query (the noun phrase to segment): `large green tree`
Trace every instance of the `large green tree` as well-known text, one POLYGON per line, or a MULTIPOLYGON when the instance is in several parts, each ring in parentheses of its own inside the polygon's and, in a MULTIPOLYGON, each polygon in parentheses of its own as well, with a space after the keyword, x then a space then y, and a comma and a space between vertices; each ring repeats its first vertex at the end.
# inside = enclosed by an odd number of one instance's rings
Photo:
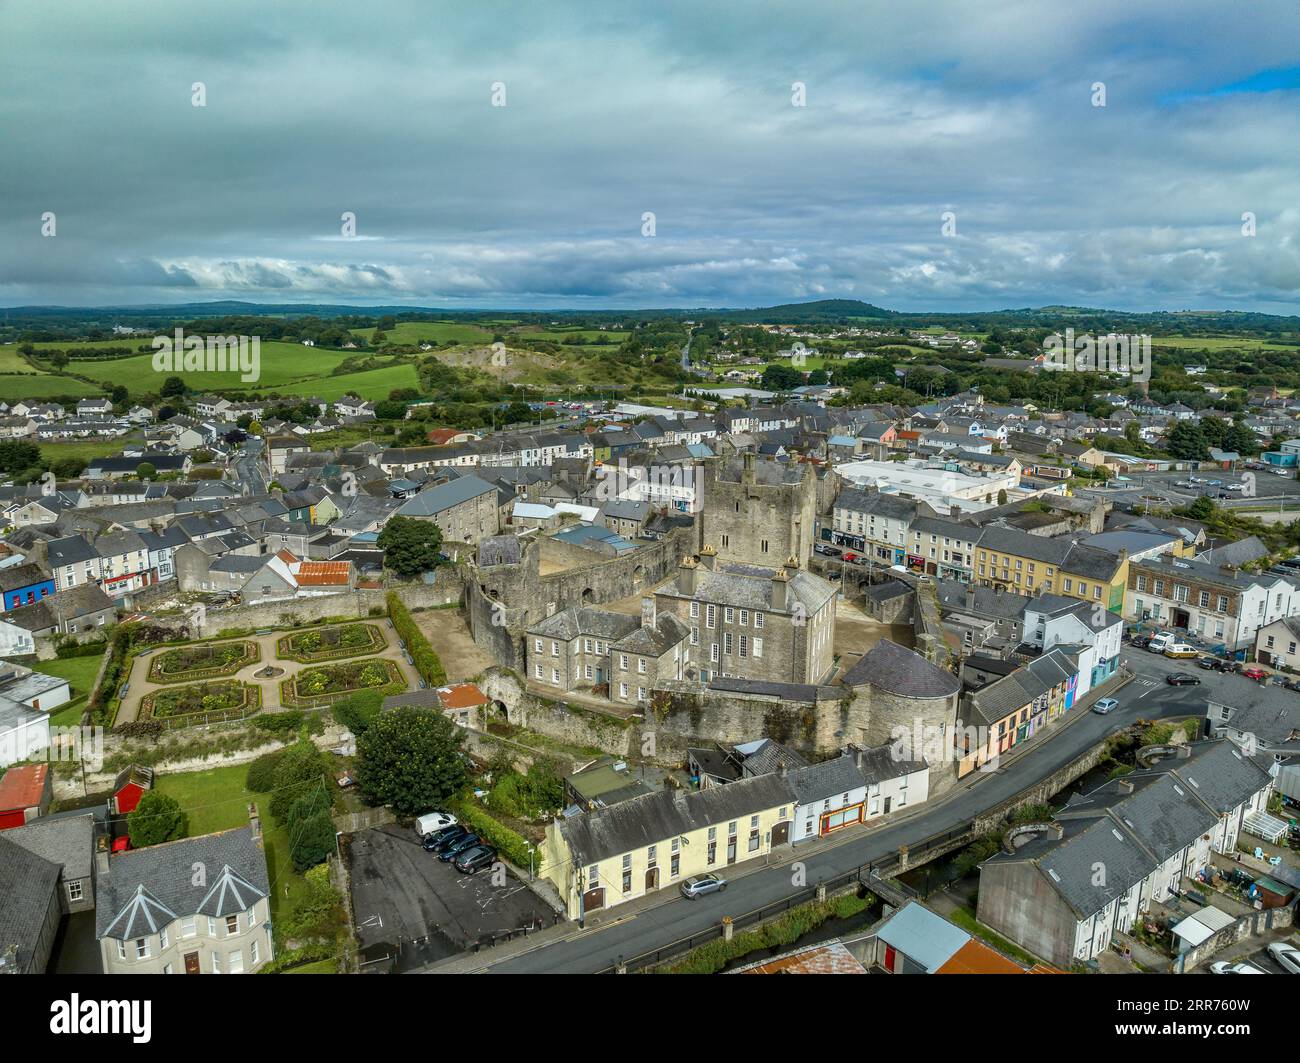
POLYGON ((188 817, 175 798, 151 789, 142 796, 136 808, 127 817, 127 828, 132 847, 138 849, 185 837, 188 826, 188 817))
POLYGON ((402 707, 381 715, 357 740, 357 782, 363 794, 373 803, 388 805, 400 816, 416 816, 437 808, 461 789, 467 777, 461 746, 464 736, 449 719, 440 712, 413 707, 402 707))
POLYGON ((438 525, 430 521, 411 517, 393 516, 386 524, 377 539, 378 546, 385 551, 384 565, 404 579, 413 579, 437 566, 442 542, 442 532, 438 525))

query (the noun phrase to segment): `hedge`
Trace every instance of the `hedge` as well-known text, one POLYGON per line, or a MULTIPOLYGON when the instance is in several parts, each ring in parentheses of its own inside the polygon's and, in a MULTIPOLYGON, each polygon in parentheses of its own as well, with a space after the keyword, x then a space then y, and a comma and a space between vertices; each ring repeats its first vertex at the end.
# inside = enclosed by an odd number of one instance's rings
POLYGON ((495 847, 503 858, 519 868, 529 868, 531 863, 529 844, 526 839, 494 818, 485 810, 467 800, 457 800, 449 803, 449 810, 457 816, 458 822, 470 828, 495 847))
POLYGON ((447 675, 440 659, 416 624, 405 606, 395 592, 389 592, 387 596, 389 616, 400 639, 404 642, 418 672, 432 689, 446 684, 447 675))
POLYGON ((107 645, 106 640, 97 640, 84 643, 68 642, 60 643, 56 648, 56 656, 61 659, 75 658, 86 656, 102 656, 105 652, 107 645))
POLYGON ((697 974, 715 974, 730 962, 760 950, 787 949, 832 918, 848 918, 873 906, 876 902, 874 895, 868 893, 861 897, 854 894, 843 895, 824 902, 811 901, 791 909, 778 918, 751 931, 736 933, 730 942, 720 938, 698 947, 672 965, 659 969, 660 973, 697 974))

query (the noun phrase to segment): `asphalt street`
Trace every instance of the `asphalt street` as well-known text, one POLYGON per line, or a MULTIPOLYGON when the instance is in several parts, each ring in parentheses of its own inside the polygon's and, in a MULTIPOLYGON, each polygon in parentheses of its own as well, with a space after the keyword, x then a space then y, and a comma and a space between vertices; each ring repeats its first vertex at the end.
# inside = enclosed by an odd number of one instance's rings
POLYGON ((791 862, 804 862, 807 885, 812 885, 896 853, 898 848, 949 830, 1055 772, 1100 740, 1137 720, 1185 716, 1204 717, 1208 693, 1248 699, 1256 685, 1247 678, 1195 669, 1203 685, 1176 688, 1165 683, 1167 673, 1188 670, 1186 661, 1174 661, 1139 650, 1126 650, 1123 657, 1137 676, 1116 695, 1120 706, 1105 716, 1085 711, 1064 726, 1051 729, 999 770, 961 781, 953 795, 892 825, 853 833, 837 846, 804 857, 794 848, 782 863, 731 879, 727 893, 689 901, 670 893, 665 903, 492 965, 489 970, 502 973, 589 973, 609 968, 621 959, 641 955, 717 925, 723 916, 742 914, 782 899, 793 893, 791 862))

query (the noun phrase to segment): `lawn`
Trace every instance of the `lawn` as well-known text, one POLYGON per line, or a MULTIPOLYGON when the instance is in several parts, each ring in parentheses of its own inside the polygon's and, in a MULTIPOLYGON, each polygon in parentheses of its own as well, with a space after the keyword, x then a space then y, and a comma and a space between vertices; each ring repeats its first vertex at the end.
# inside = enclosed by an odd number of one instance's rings
MULTIPOLYGON (((450 341, 456 343, 491 343, 495 332, 474 324, 442 321, 438 322, 399 322, 396 327, 386 332, 386 342, 399 345, 413 345, 421 342, 440 343, 450 341)), ((355 329, 353 333, 369 342, 373 337, 374 329, 355 329)))
POLYGON ((127 445, 137 439, 133 433, 114 439, 93 439, 65 442, 40 444, 43 464, 50 465, 64 459, 74 458, 88 463, 97 458, 120 454, 127 445))
POLYGON ((86 700, 90 694, 102 660, 101 655, 42 661, 33 666, 33 670, 65 679, 70 683, 71 700, 51 716, 51 724, 58 726, 74 726, 80 723, 86 700))
POLYGON ((158 775, 156 789, 176 799, 189 815, 188 836, 192 837, 248 825, 248 803, 256 802, 262 822, 271 890, 272 919, 290 911, 301 898, 305 884, 304 879, 294 871, 289 853, 290 845, 286 831, 271 820, 269 813, 269 795, 252 793, 245 788, 247 765, 234 765, 197 772, 158 775))

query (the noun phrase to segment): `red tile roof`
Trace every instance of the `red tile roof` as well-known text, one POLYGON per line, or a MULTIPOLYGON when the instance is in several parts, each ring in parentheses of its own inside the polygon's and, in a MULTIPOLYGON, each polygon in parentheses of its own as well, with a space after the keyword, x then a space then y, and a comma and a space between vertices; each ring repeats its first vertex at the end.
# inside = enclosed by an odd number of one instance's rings
POLYGON ((0 810, 9 811, 39 806, 43 798, 49 768, 47 764, 15 766, 8 770, 0 780, 0 810))
POLYGON ((299 566, 296 576, 299 585, 312 586, 339 585, 348 585, 351 567, 350 562, 326 561, 303 561, 299 566))
POLYGON ((449 687, 439 688, 438 692, 440 700, 444 709, 457 709, 473 707, 485 704, 490 700, 475 684, 467 683, 449 687))

